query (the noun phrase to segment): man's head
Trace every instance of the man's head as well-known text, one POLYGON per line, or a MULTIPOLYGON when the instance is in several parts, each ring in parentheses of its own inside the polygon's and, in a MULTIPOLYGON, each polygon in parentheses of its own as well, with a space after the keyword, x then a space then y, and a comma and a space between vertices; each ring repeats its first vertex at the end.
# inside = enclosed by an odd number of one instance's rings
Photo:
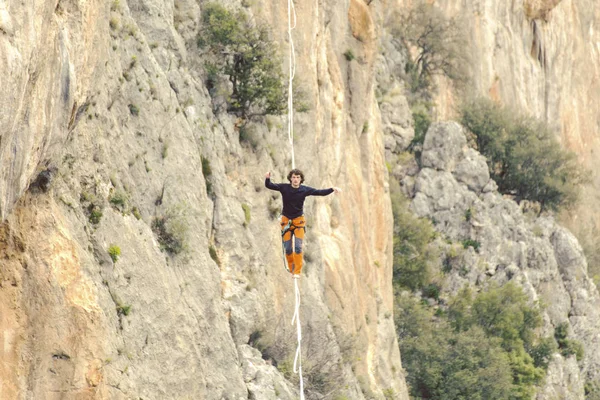
POLYGON ((287 178, 290 183, 291 183, 293 187, 299 187, 302 182, 303 184, 304 180, 304 176, 303 172, 298 169, 292 169, 288 174, 287 178))

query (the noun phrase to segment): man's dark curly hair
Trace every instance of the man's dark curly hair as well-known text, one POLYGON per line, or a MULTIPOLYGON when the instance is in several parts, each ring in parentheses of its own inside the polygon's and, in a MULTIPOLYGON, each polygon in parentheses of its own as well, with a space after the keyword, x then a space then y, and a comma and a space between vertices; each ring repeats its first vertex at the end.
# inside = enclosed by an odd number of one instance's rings
POLYGON ((287 178, 288 180, 291 184, 291 179, 292 175, 299 175, 301 178, 301 184, 303 183, 305 179, 304 175, 302 171, 298 169, 293 169, 288 173, 287 178))

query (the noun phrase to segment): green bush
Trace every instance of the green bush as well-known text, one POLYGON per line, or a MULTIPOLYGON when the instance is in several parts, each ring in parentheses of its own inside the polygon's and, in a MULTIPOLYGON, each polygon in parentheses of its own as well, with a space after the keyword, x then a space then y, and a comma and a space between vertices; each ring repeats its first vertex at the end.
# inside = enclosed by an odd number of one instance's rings
POLYGON ((128 199, 126 193, 122 191, 115 191, 110 195, 109 200, 110 204, 114 206, 116 208, 121 211, 124 211, 126 208, 128 199))
POLYGON ((120 315, 128 316, 131 312, 131 305, 127 305, 119 303, 119 304, 116 305, 117 314, 120 315))
POLYGON ((466 239, 462 241, 463 248, 467 249, 469 247, 473 247, 473 249, 477 252, 478 252, 481 245, 479 241, 471 239, 466 239))
POLYGON ((557 350, 557 345, 555 340, 551 336, 546 338, 541 338, 537 344, 531 347, 531 349, 529 352, 533 359, 535 367, 541 367, 546 370, 547 370, 551 357, 557 350))
POLYGON ((422 293, 423 297, 427 298, 431 298, 437 300, 439 300, 440 296, 441 287, 436 284, 432 283, 427 285, 422 288, 422 293))
POLYGON ((534 359, 527 351, 533 349, 536 341, 535 329, 541 325, 542 321, 538 307, 530 306, 527 296, 519 286, 510 282, 501 287, 492 287, 486 292, 481 293, 474 299, 471 311, 472 323, 482 328, 487 335, 500 338, 502 347, 508 354, 513 376, 513 383, 512 396, 517 399, 529 399, 535 390, 535 385, 540 383, 545 374, 544 369, 535 365, 534 359))
POLYGON ((547 209, 556 210, 574 204, 578 197, 580 184, 587 181, 573 154, 562 149, 547 125, 531 117, 520 116, 512 110, 498 106, 489 100, 480 99, 464 104, 460 113, 462 124, 474 134, 477 148, 487 159, 491 177, 496 181, 500 192, 513 195, 517 201, 524 199, 539 202, 540 212, 547 209))
POLYGON ((584 388, 585 394, 585 399, 588 400, 600 400, 600 380, 596 379, 595 381, 586 381, 584 388))
POLYGON ((108 252, 114 264, 115 263, 116 263, 118 259, 121 254, 121 250, 119 246, 115 245, 111 245, 108 250, 108 252))
POLYGON ((352 50, 350 49, 349 49, 343 54, 347 61, 349 61, 349 62, 355 59, 355 56, 352 50))
POLYGON ((251 219, 251 210, 249 205, 244 203, 243 205, 242 203, 242 208, 244 212, 244 221, 243 225, 244 227, 248 227, 251 219))
POLYGON ((101 207, 92 204, 89 219, 90 222, 95 225, 99 223, 103 215, 103 213, 101 207))
POLYGON ((212 260, 220 267, 221 265, 220 258, 219 260, 218 254, 216 248, 212 245, 210 245, 209 248, 209 254, 212 260))
POLYGON ((564 322, 555 327, 555 331, 554 336, 558 345, 559 350, 564 357, 567 357, 575 354, 577 361, 582 361, 584 354, 584 349, 582 344, 578 341, 570 339, 567 339, 568 335, 568 323, 564 322))
POLYGON ((246 119, 256 115, 281 114, 285 113, 287 95, 284 85, 280 57, 275 43, 269 37, 267 26, 260 24, 253 24, 243 12, 233 12, 216 3, 210 3, 203 7, 202 26, 197 41, 199 48, 206 48, 216 61, 207 63, 208 87, 217 85, 219 75, 224 74, 229 80, 232 88, 228 101, 228 111, 246 119))
POLYGON ((534 332, 541 324, 540 312, 537 306, 531 305, 521 288, 511 282, 501 287, 492 287, 474 297, 470 288, 466 287, 448 301, 447 312, 442 312, 440 307, 429 307, 417 298, 400 295, 396 298, 395 321, 401 352, 403 364, 407 371, 407 379, 412 397, 443 400, 464 399, 530 399, 543 378, 551 356, 556 348, 553 338, 541 338, 534 332))
POLYGON ((184 211, 182 207, 175 207, 170 209, 163 215, 154 217, 151 227, 156 235, 162 250, 174 255, 181 253, 187 249, 187 239, 189 227, 184 211))
POLYGON ((397 303, 396 324, 399 337, 402 362, 407 374, 406 378, 412 399, 449 400, 477 399, 481 400, 504 399, 509 398, 512 378, 508 357, 500 345, 499 339, 487 337, 481 328, 477 327, 461 332, 454 331, 444 319, 434 317, 431 310, 413 298, 403 298, 397 303))
POLYGON ((201 157, 202 169, 203 175, 205 179, 205 180, 207 195, 211 196, 214 192, 213 193, 213 188, 211 180, 212 174, 212 170, 210 162, 207 158, 203 157, 201 157))
POLYGON ((412 110, 412 114, 414 122, 414 130, 415 134, 411 144, 412 147, 423 144, 427 131, 432 122, 430 114, 428 110, 422 107, 418 107, 412 110))
POLYGON ((129 104, 128 106, 130 113, 134 116, 139 116, 139 113, 140 111, 138 106, 134 104, 129 104))
POLYGON ((394 222, 393 251, 393 278, 396 285, 413 290, 420 289, 429 283, 431 275, 431 264, 437 260, 437 253, 435 248, 432 244, 436 234, 430 221, 424 218, 417 218, 408 209, 407 199, 401 194, 397 181, 391 181, 391 193, 394 222))

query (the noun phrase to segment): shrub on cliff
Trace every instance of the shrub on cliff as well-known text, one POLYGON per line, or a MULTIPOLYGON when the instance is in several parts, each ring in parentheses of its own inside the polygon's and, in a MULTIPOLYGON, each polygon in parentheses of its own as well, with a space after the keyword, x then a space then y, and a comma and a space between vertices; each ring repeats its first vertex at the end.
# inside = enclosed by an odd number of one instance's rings
POLYGON ((431 309, 415 298, 401 298, 395 313, 403 367, 407 371, 406 379, 409 386, 411 398, 420 399, 443 400, 473 399, 488 400, 509 398, 512 380, 508 357, 501 347, 499 339, 486 336, 482 329, 477 326, 461 333, 453 330, 446 319, 435 317, 431 309))
POLYGON ((553 338, 540 338, 535 331, 541 324, 540 308, 530 304, 522 289, 514 284, 509 283, 501 287, 493 287, 474 296, 468 287, 462 290, 448 302, 448 307, 435 309, 411 295, 401 294, 396 299, 395 322, 400 345, 403 365, 407 371, 407 379, 412 397, 445 400, 472 399, 532 399, 536 385, 541 383, 551 356, 557 348, 553 338))
POLYGON ((393 180, 389 183, 391 187, 390 194, 394 219, 393 252, 393 278, 396 285, 413 290, 421 289, 430 283, 432 264, 437 261, 437 253, 436 248, 432 243, 436 234, 430 221, 423 218, 418 218, 408 210, 408 201, 400 191, 397 181, 393 180))
POLYGON ((162 250, 166 251, 172 255, 176 255, 185 251, 188 249, 188 240, 189 224, 187 220, 187 212, 184 206, 180 205, 168 209, 166 213, 162 215, 158 215, 153 218, 151 227, 156 236, 162 250))
POLYGON ((541 211, 554 210, 574 204, 578 197, 580 184, 585 181, 584 174, 573 153, 563 150, 548 126, 535 118, 520 115, 512 110, 501 107, 487 99, 478 99, 462 105, 461 114, 461 123, 474 134, 477 148, 487 159, 491 177, 497 182, 500 192, 513 195, 518 202, 524 199, 539 202, 541 211))
POLYGON ((227 90, 219 86, 219 75, 224 74, 231 84, 227 99, 227 111, 246 119, 256 115, 281 114, 285 111, 287 94, 284 86, 280 59, 275 42, 271 40, 266 25, 260 24, 253 24, 243 12, 233 12, 216 3, 210 3, 203 7, 202 20, 202 28, 199 33, 197 43, 200 48, 206 49, 213 59, 206 64, 208 89, 212 92, 227 90))

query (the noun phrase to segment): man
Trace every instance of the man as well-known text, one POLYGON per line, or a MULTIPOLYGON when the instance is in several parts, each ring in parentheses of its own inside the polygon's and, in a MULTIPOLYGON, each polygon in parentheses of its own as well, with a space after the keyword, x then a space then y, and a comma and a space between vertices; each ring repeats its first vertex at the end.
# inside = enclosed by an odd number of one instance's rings
POLYGON ((283 239, 283 243, 289 270, 295 277, 299 277, 302 269, 303 258, 302 249, 306 222, 303 213, 303 207, 306 197, 311 196, 325 196, 334 192, 339 193, 342 191, 338 188, 334 187, 327 189, 315 189, 301 184, 304 182, 304 175, 299 169, 292 169, 289 173, 287 177, 289 184, 284 183, 276 184, 271 182, 270 177, 270 172, 266 173, 265 186, 269 189, 278 191, 282 194, 283 204, 283 208, 281 218, 281 226, 283 239), (292 237, 295 237, 295 244, 294 249, 292 249, 292 237))

